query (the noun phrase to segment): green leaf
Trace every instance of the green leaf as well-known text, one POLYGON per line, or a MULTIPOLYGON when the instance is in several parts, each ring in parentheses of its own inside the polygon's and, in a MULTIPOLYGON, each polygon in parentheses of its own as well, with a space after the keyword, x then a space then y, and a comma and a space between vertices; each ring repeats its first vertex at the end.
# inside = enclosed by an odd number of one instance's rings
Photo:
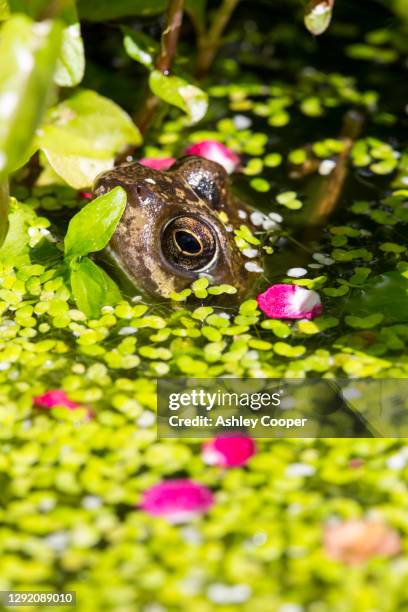
POLYGON ((151 70, 154 64, 154 59, 159 47, 158 43, 155 40, 141 32, 137 32, 125 27, 122 30, 124 34, 124 47, 128 55, 133 59, 151 70))
POLYGON ((79 23, 74 23, 64 29, 62 39, 62 45, 60 55, 57 64, 57 68, 54 79, 59 86, 68 87, 72 87, 80 83, 84 75, 85 65, 84 48, 79 23))
POLYGON ((9 204, 9 191, 8 180, 4 180, 4 181, 0 183, 0 248, 3 243, 5 239, 8 230, 9 224, 8 220, 9 204))
POLYGON ((167 0, 78 0, 78 9, 81 19, 98 22, 132 16, 151 16, 165 11, 167 4, 167 0))
POLYGON ((376 327, 383 321, 384 317, 383 313, 376 313, 363 317, 357 317, 352 315, 344 317, 346 324, 354 328, 361 329, 370 329, 376 327))
POLYGON ((10 10, 8 1, 6 0, 0 0, 0 21, 4 20, 9 18, 10 14, 10 10))
POLYGON ((56 71, 54 78, 56 83, 60 86, 65 87, 72 87, 80 83, 84 75, 85 65, 84 47, 80 29, 76 7, 74 0, 71 0, 64 4, 64 8, 58 16, 64 22, 65 26, 62 36, 62 43, 56 71))
POLYGON ((101 250, 107 245, 126 207, 127 198, 125 190, 121 187, 115 187, 114 189, 103 195, 97 198, 82 208, 70 221, 64 243, 65 256, 70 259, 101 250))
MULTIPOLYGON (((51 13, 54 19, 61 21, 64 27, 62 34, 62 42, 58 58, 56 72, 54 76, 54 81, 59 85, 65 87, 71 87, 78 84, 82 80, 85 66, 84 49, 80 32, 80 28, 75 0, 53 0, 52 4, 49 0, 10 0, 10 6, 13 13, 23 13, 30 16, 34 20, 40 20, 42 15, 51 13)), ((1 12, 1 2, 5 0, 0 0, 0 14, 1 12)))
POLYGON ((105 271, 88 258, 84 257, 80 262, 75 262, 71 269, 70 275, 70 279, 73 296, 78 307, 82 311, 86 314, 88 318, 94 318, 98 316, 102 307, 106 305, 114 305, 121 301, 122 297, 119 289, 112 279, 107 275, 105 271))
POLYGON ((9 229, 6 237, 0 249, 0 262, 7 264, 13 263, 14 266, 22 265, 29 262, 28 249, 29 240, 28 229, 30 225, 30 221, 34 221, 36 217, 35 212, 28 205, 22 204, 11 198, 10 203, 10 212, 8 218, 8 222, 9 229))
POLYGON ((10 18, 1 28, 0 45, 0 177, 13 171, 30 157, 33 152, 32 141, 34 133, 43 115, 51 85, 61 41, 61 28, 57 23, 49 22, 34 23, 27 17, 18 15, 10 18))
POLYGON ((325 32, 329 25, 332 17, 332 13, 334 4, 334 0, 310 0, 307 5, 305 12, 304 21, 306 28, 314 35, 319 35, 325 32))
POLYGON ((81 90, 49 111, 45 122, 38 134, 38 145, 44 152, 53 170, 71 186, 78 189, 90 186, 97 174, 113 167, 115 156, 128 145, 138 145, 141 141, 140 133, 128 115, 112 101, 90 90, 81 90))
POLYGON ((196 123, 202 119, 206 113, 208 106, 208 96, 204 91, 177 76, 166 76, 157 70, 153 70, 149 77, 149 85, 153 93, 164 101, 181 109, 187 114, 191 123, 196 123))

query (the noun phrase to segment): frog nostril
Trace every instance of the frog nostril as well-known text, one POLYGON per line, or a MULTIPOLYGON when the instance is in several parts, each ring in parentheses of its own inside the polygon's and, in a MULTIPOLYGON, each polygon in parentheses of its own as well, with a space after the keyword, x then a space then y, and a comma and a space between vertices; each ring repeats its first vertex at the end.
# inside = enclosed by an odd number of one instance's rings
POLYGON ((182 230, 176 230, 173 235, 173 238, 176 245, 180 250, 182 252, 189 255, 199 255, 203 250, 203 246, 201 242, 197 236, 188 231, 182 230))

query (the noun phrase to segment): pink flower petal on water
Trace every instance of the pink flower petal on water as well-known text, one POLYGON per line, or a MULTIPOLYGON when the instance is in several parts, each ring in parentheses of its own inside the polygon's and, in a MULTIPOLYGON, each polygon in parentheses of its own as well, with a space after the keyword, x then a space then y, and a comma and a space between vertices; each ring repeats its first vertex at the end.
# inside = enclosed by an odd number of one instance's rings
POLYGON ((163 157, 164 158, 144 158, 140 159, 138 163, 146 167, 161 171, 166 171, 175 163, 176 159, 172 157, 167 158, 163 157))
POLYGON ((324 548, 327 555, 334 560, 341 561, 350 565, 363 563, 373 557, 378 556, 393 556, 399 553, 401 549, 401 540, 399 535, 395 530, 378 520, 360 519, 351 519, 338 524, 327 525, 324 534, 324 548))
POLYGON ((196 155, 218 163, 224 167, 226 171, 230 174, 235 171, 240 163, 240 157, 233 151, 220 142, 213 140, 204 140, 188 147, 185 151, 185 155, 196 155))
POLYGON ((214 498, 212 492, 205 486, 188 479, 174 479, 167 480, 152 486, 143 493, 142 501, 140 507, 145 511, 151 515, 165 517, 170 523, 179 523, 188 521, 205 512, 214 504, 214 498))
POLYGON ((360 458, 354 458, 349 461, 348 466, 353 469, 359 468, 363 466, 364 466, 364 460, 360 458))
MULTIPOLYGON (((84 409, 83 405, 74 401, 70 400, 64 391, 59 389, 55 389, 53 390, 49 390, 41 395, 33 397, 33 404, 38 407, 42 408, 51 409, 55 407, 64 407, 70 410, 84 409)), ((87 408, 85 420, 88 421, 95 416, 94 410, 87 408)))
POLYGON ((50 390, 42 394, 33 398, 33 402, 36 406, 44 408, 65 407, 71 410, 82 407, 79 403, 70 400, 64 391, 59 389, 53 389, 55 390, 50 390))
POLYGON ((273 318, 310 319, 321 314, 322 308, 320 297, 315 291, 306 289, 300 286, 287 284, 277 284, 271 286, 263 293, 257 296, 257 301, 260 308, 268 317, 273 318))
POLYGON ((204 443, 202 451, 202 456, 205 463, 222 467, 236 467, 245 465, 248 461, 256 452, 256 447, 252 438, 244 435, 239 435, 235 436, 220 436, 204 443))

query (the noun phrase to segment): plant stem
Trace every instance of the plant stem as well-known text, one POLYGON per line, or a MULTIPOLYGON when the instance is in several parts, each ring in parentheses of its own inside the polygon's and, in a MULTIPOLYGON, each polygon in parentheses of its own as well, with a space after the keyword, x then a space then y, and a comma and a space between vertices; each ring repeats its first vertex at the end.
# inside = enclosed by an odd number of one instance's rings
MULTIPOLYGON (((155 63, 156 69, 161 71, 163 74, 168 75, 175 55, 183 17, 184 0, 170 0, 168 6, 166 20, 166 26, 162 33, 161 40, 160 50, 155 63)), ((152 94, 149 89, 144 102, 137 115, 136 122, 142 134, 146 132, 150 126, 154 118, 159 102, 158 98, 152 94)))
POLYGON ((183 17, 184 0, 171 0, 168 6, 166 25, 161 37, 161 46, 159 55, 156 60, 156 68, 164 74, 168 74, 175 55, 183 17))
POLYGON ((318 226, 323 224, 336 208, 340 196, 346 179, 348 174, 348 163, 351 150, 355 141, 359 137, 364 122, 364 118, 363 114, 357 111, 349 111, 344 118, 340 139, 343 143, 343 149, 339 155, 337 161, 336 166, 327 178, 322 184, 316 198, 311 216, 308 221, 308 225, 313 226, 318 226))
POLYGON ((221 5, 214 15, 209 30, 201 33, 198 38, 197 76, 201 78, 207 73, 218 51, 221 44, 221 38, 235 8, 240 0, 223 0, 221 5))

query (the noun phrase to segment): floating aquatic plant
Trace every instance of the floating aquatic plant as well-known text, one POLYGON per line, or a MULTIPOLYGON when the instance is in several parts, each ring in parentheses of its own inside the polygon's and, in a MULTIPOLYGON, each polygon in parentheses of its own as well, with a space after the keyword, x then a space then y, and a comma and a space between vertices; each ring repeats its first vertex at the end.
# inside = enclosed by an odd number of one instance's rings
MULTIPOLYGON (((372 3, 337 3, 330 28, 314 42, 289 2, 259 28, 268 4, 250 3, 251 20, 246 22, 245 3, 230 20, 236 1, 213 3, 210 15, 202 2, 186 2, 182 30, 176 18, 161 41, 152 38, 166 20, 164 0, 113 3, 83 0, 57 16, 60 3, 29 8, 30 17, 16 16, 0 1, 2 63, 0 69, 0 210, 10 207, 9 231, 0 251, 0 467, 2 590, 76 590, 78 610, 209 610, 218 607, 285 612, 306 609, 402 609, 406 600, 401 588, 405 561, 397 556, 406 546, 408 534, 403 514, 408 453, 405 439, 283 439, 252 442, 247 438, 199 440, 156 439, 157 377, 352 377, 358 407, 359 377, 382 377, 384 402, 392 402, 395 378, 407 378, 408 330, 406 236, 408 168, 403 134, 404 110, 394 78, 403 84, 405 25, 401 1, 378 8, 372 3), (248 265, 257 265, 261 283, 238 305, 230 299, 236 288, 201 278, 167 302, 154 302, 122 283, 120 275, 99 256, 124 202, 90 216, 91 185, 97 173, 130 158, 166 165, 202 141, 215 141, 229 170, 240 169, 232 178, 235 193, 254 208, 233 236, 248 265), (332 193, 333 182, 345 168, 347 179, 333 216, 312 225, 317 185, 323 183, 323 193, 332 193), (348 142, 339 123, 344 111, 357 109, 366 117, 361 133, 348 142), (277 284, 283 303, 269 295, 264 313, 255 298, 277 284), (83 29, 88 63, 82 90, 73 89, 83 76, 83 29), (105 273, 122 288, 111 301, 105 273), (72 217, 72 224, 64 264, 63 239, 72 217), (17 41, 20 53, 10 52, 9 40, 17 41), (373 20, 394 25, 372 29, 373 20), (350 154, 345 166, 338 163, 349 147, 350 154), (183 37, 175 54, 175 34, 183 37), (196 35, 200 49, 189 46, 196 35), (35 21, 47 16, 47 27, 35 21)), ((304 406, 308 399, 301 391, 285 401, 304 406)))

